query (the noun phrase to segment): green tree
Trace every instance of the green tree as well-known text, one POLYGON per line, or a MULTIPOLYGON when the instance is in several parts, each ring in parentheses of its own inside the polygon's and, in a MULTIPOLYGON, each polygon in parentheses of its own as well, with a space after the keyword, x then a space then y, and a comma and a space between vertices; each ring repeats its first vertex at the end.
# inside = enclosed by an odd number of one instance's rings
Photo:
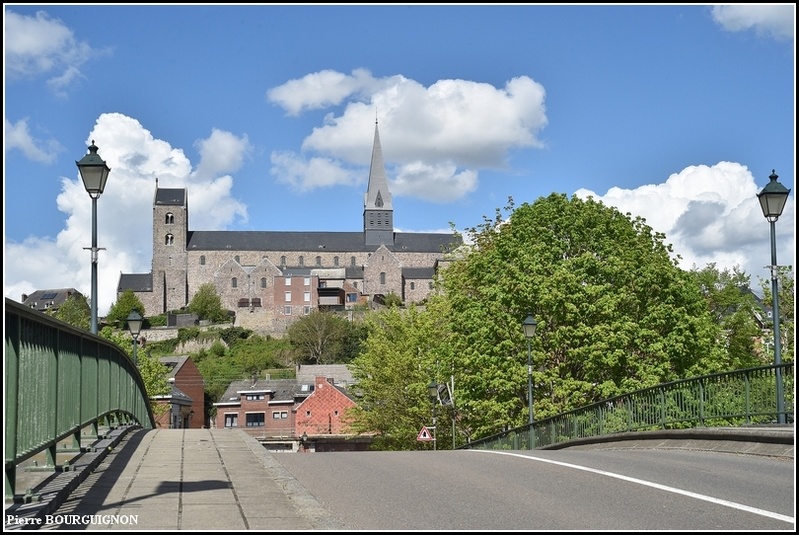
POLYGON ((89 330, 91 318, 91 310, 86 297, 81 294, 76 293, 69 296, 69 297, 56 311, 47 311, 55 318, 70 324, 80 329, 89 330))
POLYGON ((117 301, 112 305, 106 317, 106 324, 125 330, 127 318, 132 310, 136 310, 143 318, 146 314, 145 307, 137 295, 131 290, 125 290, 119 297, 117 301))
MULTIPOLYGON (((781 362, 794 362, 795 352, 795 287, 792 266, 779 266, 777 272, 779 314, 781 318, 780 326, 781 354, 781 362)), ((761 353, 766 363, 774 363, 774 339, 773 324, 766 326, 768 330, 764 334, 762 342, 761 353)), ((771 309, 773 308, 771 279, 760 278, 759 282, 763 295, 763 304, 771 309)))
MULTIPOLYGON (((653 231, 642 218, 633 218, 596 201, 554 194, 516 208, 510 198, 506 218, 498 208, 494 220, 484 217, 481 225, 467 230, 467 243, 440 273, 437 283, 442 293, 431 297, 422 316, 433 316, 420 324, 436 324, 435 337, 425 341, 441 361, 448 362, 454 375, 458 425, 464 435, 478 437, 527 423, 527 343, 520 323, 529 312, 538 320, 538 331, 532 342, 535 417, 543 418, 629 391, 724 368, 726 353, 721 344, 720 328, 713 320, 703 296, 691 275, 679 268, 664 235, 653 231)), ((407 385, 414 406, 424 402, 422 378, 411 373, 413 361, 422 369, 431 365, 403 347, 402 338, 419 339, 397 325, 385 322, 386 333, 371 327, 364 351, 372 360, 354 359, 364 378, 362 400, 370 399, 368 390, 381 388, 394 392, 407 385), (378 372, 379 365, 400 369, 402 373, 378 372)), ((363 412, 375 412, 380 396, 375 396, 374 406, 362 405, 356 413, 364 423, 363 412)), ((408 407, 390 397, 388 407, 408 407)), ((398 413, 387 420, 404 421, 398 413)))
POLYGON ((205 283, 200 286, 188 305, 187 310, 192 313, 196 314, 202 320, 208 320, 214 322, 224 321, 227 317, 227 313, 222 306, 221 298, 214 287, 213 283, 205 283))
POLYGON ((724 371, 752 367, 764 364, 757 355, 756 342, 761 332, 755 320, 760 310, 754 295, 750 288, 750 277, 738 268, 719 270, 713 262, 700 269, 695 268, 690 272, 704 297, 713 319, 721 329, 722 345, 726 348, 727 356, 723 364, 724 371))
POLYGON ((342 354, 346 344, 346 338, 350 334, 349 321, 331 312, 321 311, 317 309, 289 325, 287 337, 295 351, 296 363, 302 363, 329 364, 337 361, 338 356, 342 354))
POLYGON ((348 413, 355 431, 376 433, 372 448, 384 450, 405 450, 429 447, 415 440, 422 426, 431 425, 432 406, 428 396, 428 384, 440 378, 439 365, 443 368, 452 359, 447 350, 447 326, 444 315, 424 312, 412 304, 407 311, 394 307, 367 315, 365 322, 369 334, 363 344, 363 352, 349 364, 356 382, 351 388, 359 404, 348 413))

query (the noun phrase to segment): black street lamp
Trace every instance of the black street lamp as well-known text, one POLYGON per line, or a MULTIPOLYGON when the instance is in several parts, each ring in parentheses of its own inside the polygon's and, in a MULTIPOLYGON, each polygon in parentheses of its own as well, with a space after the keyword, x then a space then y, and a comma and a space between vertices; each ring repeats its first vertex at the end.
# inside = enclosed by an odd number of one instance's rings
POLYGON ((432 433, 433 450, 436 451, 436 404, 439 400, 439 386, 437 382, 433 381, 428 385, 428 395, 432 405, 432 427, 429 429, 432 433))
POLYGON ((89 153, 76 163, 85 187, 92 200, 92 235, 91 258, 91 334, 98 334, 98 323, 97 312, 98 308, 97 269, 98 258, 97 235, 97 200, 104 190, 109 175, 110 169, 98 154, 98 147, 92 142, 88 149, 89 153))
POLYGON ((786 424, 781 367, 781 351, 778 283, 778 268, 776 250, 776 236, 775 223, 781 215, 788 198, 790 191, 777 181, 778 177, 774 170, 769 177, 770 181, 757 196, 759 200, 763 214, 770 223, 771 251, 771 263, 770 267, 771 275, 772 307, 774 342, 774 359, 776 379, 777 411, 777 423, 786 424))
POLYGON ((522 324, 527 342, 527 362, 528 384, 528 422, 530 439, 529 440, 529 449, 534 449, 534 442, 535 438, 533 424, 534 420, 533 403, 532 361, 531 354, 531 341, 535 334, 537 322, 531 314, 528 314, 522 324))
POLYGON ((142 316, 134 309, 130 313, 127 319, 128 328, 133 339, 133 355, 134 365, 137 366, 137 356, 138 338, 142 328, 143 320, 142 316))

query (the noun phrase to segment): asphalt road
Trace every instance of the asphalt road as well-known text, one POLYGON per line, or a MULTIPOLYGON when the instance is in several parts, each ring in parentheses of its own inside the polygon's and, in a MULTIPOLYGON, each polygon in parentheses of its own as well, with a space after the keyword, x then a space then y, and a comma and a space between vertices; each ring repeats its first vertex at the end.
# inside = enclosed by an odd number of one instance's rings
POLYGON ((688 450, 641 450, 569 450, 500 452, 475 450, 407 452, 349 452, 314 454, 276 454, 275 459, 334 516, 351 530, 703 530, 770 530, 795 532, 795 459, 688 450))

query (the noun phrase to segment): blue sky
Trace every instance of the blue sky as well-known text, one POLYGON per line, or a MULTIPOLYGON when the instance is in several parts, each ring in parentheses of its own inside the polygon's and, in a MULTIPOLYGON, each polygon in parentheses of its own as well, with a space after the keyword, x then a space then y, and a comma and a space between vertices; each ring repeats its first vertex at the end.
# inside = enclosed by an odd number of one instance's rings
POLYGON ((794 266, 795 82, 795 5, 710 6, 370 5, 4 5, 4 240, 4 292, 12 300, 38 289, 74 287, 89 296, 90 292, 91 203, 75 166, 93 139, 112 171, 98 204, 99 310, 102 316, 113 302, 120 273, 148 273, 151 265, 152 201, 155 187, 188 187, 190 230, 360 230, 375 118, 379 125, 398 231, 457 231, 478 225, 512 198, 517 205, 556 193, 594 197, 644 219, 673 245, 685 269, 714 263, 721 268, 740 267, 758 287, 770 263, 769 227, 755 198, 774 169, 792 194, 777 227, 778 264, 794 266))

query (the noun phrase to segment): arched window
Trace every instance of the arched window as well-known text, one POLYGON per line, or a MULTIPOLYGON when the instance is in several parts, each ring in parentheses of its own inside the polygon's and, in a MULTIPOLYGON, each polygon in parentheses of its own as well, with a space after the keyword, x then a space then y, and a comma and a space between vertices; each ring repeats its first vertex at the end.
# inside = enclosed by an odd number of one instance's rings
POLYGON ((338 256, 334 256, 333 261, 335 267, 338 267, 339 265, 339 258, 338 256))
POLYGON ((351 267, 356 267, 356 257, 354 256, 352 256, 350 260, 351 267))
POLYGON ((386 282, 386 274, 385 272, 381 272, 380 275, 380 284, 385 284, 386 282))
POLYGON ((171 234, 167 234, 165 237, 165 245, 169 246, 173 245, 174 239, 173 235, 171 234))
POLYGON ((234 276, 231 280, 231 287, 233 288, 237 288, 237 278, 235 277, 234 276))
POLYGON ((237 263, 241 263, 240 260, 240 256, 238 255, 237 254, 234 258, 234 259, 237 263))
POLYGON ((170 224, 174 224, 174 214, 170 212, 165 215, 165 224, 172 225, 170 224))
POLYGON ((267 286, 267 279, 264 277, 260 279, 260 282, 261 288, 266 288, 267 286))
POLYGON ((315 264, 316 266, 320 266, 322 265, 322 261, 321 256, 316 256, 315 260, 315 264))
POLYGON ((201 265, 205 265, 206 263, 206 257, 203 255, 201 255, 199 260, 199 264, 201 265))
POLYGON ((285 267, 286 265, 286 256, 281 256, 280 259, 280 263, 281 267, 285 267))
POLYGON ((304 266, 304 256, 300 256, 298 260, 298 265, 300 266, 304 266))
POLYGON ((410 290, 414 290, 415 288, 415 282, 410 282, 410 290))

